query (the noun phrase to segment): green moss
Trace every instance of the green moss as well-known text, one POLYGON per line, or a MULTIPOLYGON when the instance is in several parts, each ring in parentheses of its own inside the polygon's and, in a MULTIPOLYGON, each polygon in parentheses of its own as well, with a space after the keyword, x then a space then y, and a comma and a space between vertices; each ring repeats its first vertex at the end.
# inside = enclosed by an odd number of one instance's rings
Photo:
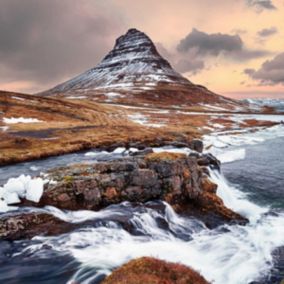
POLYGON ((64 182, 68 185, 72 184, 74 180, 74 177, 72 176, 64 176, 63 181, 64 179, 64 182))

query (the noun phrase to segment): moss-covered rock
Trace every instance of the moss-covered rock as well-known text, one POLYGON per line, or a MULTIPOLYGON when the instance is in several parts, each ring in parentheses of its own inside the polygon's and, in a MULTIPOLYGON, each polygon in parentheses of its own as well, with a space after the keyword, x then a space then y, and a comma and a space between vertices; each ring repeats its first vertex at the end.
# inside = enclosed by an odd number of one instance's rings
POLYGON ((113 273, 104 280, 102 284, 169 284, 209 284, 202 276, 192 269, 183 265, 179 264, 171 263, 153 258, 148 257, 145 257, 133 260, 114 271, 113 273))

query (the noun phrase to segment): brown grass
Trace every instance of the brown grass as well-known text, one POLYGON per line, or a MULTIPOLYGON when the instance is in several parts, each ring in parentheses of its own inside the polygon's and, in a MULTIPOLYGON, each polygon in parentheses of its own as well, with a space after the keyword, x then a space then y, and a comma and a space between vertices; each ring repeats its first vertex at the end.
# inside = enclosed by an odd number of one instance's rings
POLYGON ((158 161, 156 162, 163 161, 170 161, 185 158, 186 156, 187 155, 180 153, 176 153, 162 152, 160 153, 151 153, 147 155, 146 155, 145 159, 151 161, 158 161))
POLYGON ((0 130, 0 165, 19 162, 36 159, 99 147, 104 147, 121 144, 126 146, 134 142, 140 142, 149 145, 159 145, 164 141, 189 141, 195 137, 199 137, 199 133, 193 125, 187 121, 177 126, 178 121, 169 123, 168 127, 159 129, 147 127, 135 123, 127 119, 127 115, 133 113, 133 110, 123 109, 118 108, 85 101, 70 101, 57 99, 43 98, 36 96, 13 93, 1 92, 0 101, 0 127, 3 117, 30 117, 45 121, 42 123, 20 124, 9 124, 9 129, 6 133, 0 130))

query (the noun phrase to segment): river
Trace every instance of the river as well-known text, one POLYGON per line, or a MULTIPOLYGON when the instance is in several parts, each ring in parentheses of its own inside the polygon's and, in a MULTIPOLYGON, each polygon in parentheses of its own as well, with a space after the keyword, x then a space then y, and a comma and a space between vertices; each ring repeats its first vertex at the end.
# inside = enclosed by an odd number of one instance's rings
MULTIPOLYGON (((283 171, 284 167, 284 138, 270 137, 270 139, 257 140, 252 143, 243 142, 218 149, 218 154, 224 158, 221 173, 211 170, 211 177, 218 185, 218 194, 227 206, 247 217, 251 221, 247 226, 227 225, 211 230, 207 229, 203 223, 195 219, 178 216, 167 203, 156 201, 144 205, 125 203, 111 206, 98 212, 88 211, 63 211, 50 207, 43 209, 66 221, 78 223, 88 220, 88 224, 72 232, 54 237, 37 236, 31 240, 10 242, 0 241, 0 283, 98 283, 115 268, 132 259, 142 256, 151 256, 174 262, 179 262, 194 268, 210 281, 217 284, 241 284, 256 283, 279 284, 284 275, 282 269, 283 257, 277 260, 272 256, 275 249, 284 247, 284 207, 283 203, 284 189, 283 171)), ((23 173, 34 174, 52 167, 80 161, 93 162, 97 159, 109 159, 121 156, 121 150, 113 154, 81 153, 52 158, 45 160, 0 168, 1 182, 23 173)))

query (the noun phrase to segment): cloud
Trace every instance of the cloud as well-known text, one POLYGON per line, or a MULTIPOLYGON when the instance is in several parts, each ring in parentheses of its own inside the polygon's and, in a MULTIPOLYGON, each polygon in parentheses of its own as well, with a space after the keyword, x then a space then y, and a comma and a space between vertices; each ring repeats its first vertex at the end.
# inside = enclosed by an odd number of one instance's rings
POLYGON ((274 10, 278 9, 276 7, 271 0, 247 0, 247 4, 250 6, 255 8, 260 12, 264 10, 274 10))
POLYGON ((108 7, 102 1, 90 2, 92 1, 58 0, 39 1, 35 0, 2 0, 0 12, 0 81, 4 82, 25 80, 35 82, 35 84, 44 86, 61 80, 92 67, 98 63, 108 49, 112 47, 115 36, 126 29, 118 14, 110 16, 108 7))
POLYGON ((218 33, 212 34, 208 34, 204 32, 198 30, 194 28, 185 38, 181 40, 176 49, 181 53, 185 53, 191 51, 195 51, 197 56, 205 56, 203 55, 212 56, 217 56, 222 55, 233 58, 239 60, 245 61, 251 59, 261 57, 267 55, 267 51, 263 50, 252 50, 245 47, 243 41, 239 35, 233 35, 218 33))
POLYGON ((224 51, 230 52, 242 49, 243 43, 239 35, 230 35, 218 33, 216 34, 209 34, 200 31, 194 28, 191 33, 187 35, 184 39, 181 40, 176 49, 181 52, 186 52, 191 49, 196 49, 198 53, 204 55, 208 54, 213 55, 218 55, 224 51))
POLYGON ((193 75, 197 75, 196 74, 201 72, 205 67, 205 65, 204 61, 196 57, 195 52, 185 54, 181 54, 175 51, 171 52, 170 52, 160 43, 156 43, 156 46, 160 54, 166 59, 173 65, 174 69, 181 73, 189 73, 193 75))
POLYGON ((257 33, 259 37, 268 37, 277 33, 278 31, 276 27, 272 27, 270 28, 265 28, 259 31, 257 32, 259 33, 257 33))
POLYGON ((259 69, 257 70, 249 68, 250 69, 245 69, 244 72, 246 74, 254 80, 258 81, 261 85, 273 85, 280 84, 284 85, 284 52, 275 56, 273 59, 265 61, 259 69))
POLYGON ((198 73, 205 68, 205 64, 204 61, 197 59, 188 60, 186 59, 182 59, 178 61, 175 66, 178 71, 182 73, 186 73, 188 72, 194 75, 198 73))

